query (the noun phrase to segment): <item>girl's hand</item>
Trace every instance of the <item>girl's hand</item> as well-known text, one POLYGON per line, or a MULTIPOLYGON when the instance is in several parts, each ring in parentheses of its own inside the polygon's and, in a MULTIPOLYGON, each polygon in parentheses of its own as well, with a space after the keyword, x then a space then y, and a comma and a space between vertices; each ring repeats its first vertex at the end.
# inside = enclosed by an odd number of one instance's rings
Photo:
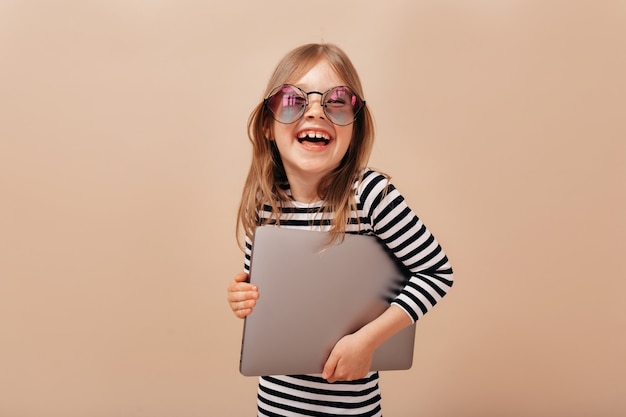
POLYGON ((364 378, 370 370, 374 348, 368 347, 370 345, 357 332, 343 337, 336 344, 327 360, 323 370, 322 377, 331 383, 338 381, 349 381, 364 378))
POLYGON ((254 285, 247 282, 248 278, 248 274, 242 272, 236 275, 233 281, 230 282, 227 287, 227 300, 231 309, 238 318, 243 318, 250 314, 256 304, 256 301, 259 297, 258 288, 254 285))
POLYGON ((391 305, 383 314, 354 333, 346 336, 339 340, 333 349, 323 369, 322 377, 329 382, 344 381, 359 379, 365 377, 371 368, 372 357, 375 350, 386 340, 394 334, 412 323, 410 318, 399 306, 391 305))

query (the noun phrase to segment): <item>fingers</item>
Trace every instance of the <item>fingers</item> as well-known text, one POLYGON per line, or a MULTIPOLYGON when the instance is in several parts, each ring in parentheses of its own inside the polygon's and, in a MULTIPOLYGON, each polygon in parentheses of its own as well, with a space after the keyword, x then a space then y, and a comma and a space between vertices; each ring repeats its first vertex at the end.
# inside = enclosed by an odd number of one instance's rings
POLYGON ((227 287, 227 300, 231 309, 238 318, 243 318, 251 313, 256 304, 256 301, 259 297, 258 288, 254 285, 247 282, 248 278, 248 274, 244 273, 240 273, 235 276, 234 280, 229 283, 227 287))
POLYGON ((249 275, 248 274, 244 272, 240 272, 234 277, 234 281, 239 282, 247 282, 249 277, 249 275))
POLYGON ((233 301, 229 300, 229 305, 234 314, 239 318, 243 318, 247 316, 251 313, 253 309, 256 305, 256 300, 258 297, 258 293, 248 295, 248 298, 237 301, 233 301))
POLYGON ((331 352, 324 366, 322 373, 322 377, 330 383, 338 381, 349 381, 359 379, 365 377, 370 369, 373 351, 362 348, 362 342, 352 334, 345 336, 339 340, 331 352))
POLYGON ((244 318, 250 314, 253 310, 256 304, 256 300, 245 300, 247 301, 235 302, 229 302, 232 312, 239 318, 244 318))
POLYGON ((247 274, 238 274, 233 281, 230 282, 227 286, 227 298, 229 302, 238 302, 258 298, 258 287, 254 285, 247 282, 247 274))
POLYGON ((338 362, 337 358, 331 354, 331 355, 326 362, 324 366, 322 374, 322 378, 326 379, 330 383, 336 382, 338 380, 335 376, 335 372, 338 362))
POLYGON ((246 317, 250 314, 252 313, 252 308, 241 308, 243 309, 234 310, 233 308, 233 311, 236 317, 242 319, 246 317))

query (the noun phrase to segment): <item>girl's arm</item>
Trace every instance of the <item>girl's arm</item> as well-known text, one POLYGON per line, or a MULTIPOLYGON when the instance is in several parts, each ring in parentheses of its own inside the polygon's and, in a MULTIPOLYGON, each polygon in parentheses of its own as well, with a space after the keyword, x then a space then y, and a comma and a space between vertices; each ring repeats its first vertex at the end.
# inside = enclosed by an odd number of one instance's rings
POLYGON ((404 310, 414 323, 433 308, 447 293, 453 284, 453 272, 447 256, 435 238, 417 215, 413 212, 397 189, 382 175, 374 172, 363 180, 366 186, 362 196, 362 202, 373 232, 387 247, 390 251, 404 266, 409 274, 409 279, 392 303, 404 310))
POLYGON ((373 352, 387 339, 405 327, 416 321, 429 311, 447 292, 453 284, 452 270, 447 257, 434 237, 417 216, 407 205, 403 197, 388 181, 386 177, 373 171, 368 171, 359 187, 358 197, 361 208, 360 218, 365 220, 363 227, 370 229, 387 247, 390 251, 404 266, 409 274, 406 284, 392 302, 390 306, 382 315, 353 334, 344 337, 336 344, 325 365, 323 375, 329 382, 341 380, 350 380, 364 377, 370 369, 373 352))

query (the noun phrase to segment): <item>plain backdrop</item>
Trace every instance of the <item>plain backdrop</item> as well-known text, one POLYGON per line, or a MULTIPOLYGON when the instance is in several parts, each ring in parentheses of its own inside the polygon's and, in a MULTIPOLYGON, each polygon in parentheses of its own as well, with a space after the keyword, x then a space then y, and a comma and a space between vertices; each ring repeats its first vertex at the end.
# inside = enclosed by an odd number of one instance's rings
POLYGON ((242 322, 233 316, 225 301, 225 285, 244 265, 234 232, 236 210, 250 158, 245 124, 278 60, 293 47, 312 41, 340 44, 358 67, 377 126, 377 141, 370 165, 387 173, 448 252, 457 281, 449 295, 418 324, 414 366, 408 371, 381 374, 385 417, 605 417, 626 415, 626 314, 624 310, 626 237, 626 2, 618 1, 549 0, 281 1, 2 0, 0 8, 0 417, 152 417, 251 416, 255 413, 256 380, 239 375, 238 366, 242 322))

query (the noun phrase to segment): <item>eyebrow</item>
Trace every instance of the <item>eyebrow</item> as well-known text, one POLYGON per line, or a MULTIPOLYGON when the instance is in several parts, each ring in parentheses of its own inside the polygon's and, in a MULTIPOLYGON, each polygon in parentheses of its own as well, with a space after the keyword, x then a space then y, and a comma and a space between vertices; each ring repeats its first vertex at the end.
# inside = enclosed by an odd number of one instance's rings
POLYGON ((291 84, 299 88, 308 93, 315 92, 324 93, 328 91, 338 87, 343 87, 347 85, 343 84, 339 84, 325 89, 308 89, 304 87, 300 84, 291 84))

